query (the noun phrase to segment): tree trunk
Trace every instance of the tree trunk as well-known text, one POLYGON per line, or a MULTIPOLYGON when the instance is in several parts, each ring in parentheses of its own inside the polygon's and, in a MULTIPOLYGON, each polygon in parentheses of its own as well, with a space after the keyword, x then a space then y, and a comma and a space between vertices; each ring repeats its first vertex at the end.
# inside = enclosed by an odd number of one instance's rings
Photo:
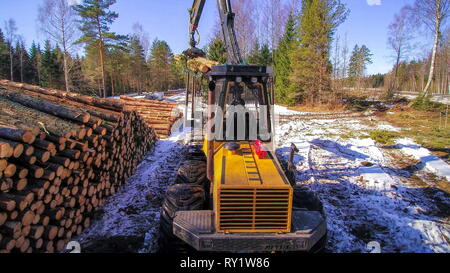
POLYGON ((24 82, 23 67, 23 53, 21 48, 20 57, 20 72, 21 80, 22 84, 24 82))
POLYGON ((436 6, 437 4, 436 10, 435 35, 434 44, 433 46, 431 62, 428 79, 427 83, 423 91, 423 96, 426 96, 431 85, 433 78, 437 52, 437 49, 440 36, 441 16, 440 12, 441 8, 441 2, 440 0, 436 0, 436 6))
POLYGON ((5 97, 12 101, 19 103, 23 105, 43 112, 63 118, 76 121, 83 123, 88 122, 90 118, 90 114, 79 111, 73 111, 61 106, 34 98, 22 95, 18 93, 2 90, 0 94, 5 97))
POLYGON ((102 80, 102 95, 105 99, 107 97, 106 86, 106 76, 104 60, 104 50, 103 43, 100 39, 99 44, 99 49, 101 66, 102 80))
POLYGON ((67 54, 65 51, 63 55, 64 68, 65 84, 65 88, 67 92, 70 92, 69 81, 68 65, 67 60, 67 54))
POLYGON ((397 81, 398 77, 398 74, 400 59, 401 54, 400 51, 398 52, 397 53, 396 65, 394 77, 390 90, 387 92, 391 93, 395 91, 398 91, 396 90, 398 87, 397 81))
POLYGON ((12 46, 10 46, 10 51, 9 49, 10 57, 10 77, 11 81, 14 81, 13 76, 13 57, 12 46))
POLYGON ((102 35, 100 22, 98 16, 97 18, 97 26, 99 38, 99 51, 101 68, 102 76, 102 81, 103 97, 105 98, 107 97, 106 84, 106 77, 104 51, 104 46, 103 39, 102 35))

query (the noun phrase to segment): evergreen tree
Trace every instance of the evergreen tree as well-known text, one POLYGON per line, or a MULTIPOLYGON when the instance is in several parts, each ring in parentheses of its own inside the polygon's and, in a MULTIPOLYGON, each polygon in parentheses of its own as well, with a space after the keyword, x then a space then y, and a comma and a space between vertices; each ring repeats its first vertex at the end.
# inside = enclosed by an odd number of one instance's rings
POLYGON ((349 64, 348 74, 350 78, 355 78, 359 76, 360 74, 359 70, 360 71, 361 70, 359 66, 359 60, 358 62, 359 57, 360 49, 358 45, 356 44, 352 51, 349 64))
POLYGON ((131 67, 130 69, 133 73, 132 76, 134 84, 135 90, 139 92, 139 93, 143 91, 145 82, 145 76, 147 68, 145 52, 143 46, 142 48, 141 42, 137 36, 133 36, 130 41, 129 46, 130 63, 131 67))
POLYGON ((292 66, 290 58, 295 46, 296 36, 296 23, 294 15, 290 12, 286 25, 284 34, 280 40, 277 50, 275 52, 274 69, 276 77, 275 80, 275 88, 276 92, 275 96, 278 103, 282 103, 292 105, 295 103, 294 97, 292 93, 294 93, 294 88, 289 78, 289 77, 292 72, 292 66))
POLYGON ((211 42, 208 47, 208 59, 219 62, 221 64, 225 64, 227 61, 227 55, 225 46, 224 42, 221 39, 217 38, 211 42))
POLYGON ((250 53, 250 55, 248 58, 248 62, 252 64, 269 66, 273 64, 273 60, 272 55, 270 48, 268 44, 264 44, 261 48, 258 42, 256 42, 253 49, 250 53))
POLYGON ((251 51, 250 52, 248 57, 247 58, 247 62, 251 64, 258 64, 259 61, 260 49, 261 51, 259 41, 255 41, 255 42, 251 51))
POLYGON ((33 75, 33 69, 29 55, 22 39, 19 39, 16 43, 16 45, 14 51, 14 78, 18 81, 26 83, 31 83, 32 73, 33 75))
POLYGON ((70 80, 74 89, 80 91, 86 88, 87 83, 84 80, 82 66, 83 60, 77 55, 72 61, 72 69, 68 72, 71 72, 69 74, 70 80))
POLYGON ((260 52, 258 62, 259 65, 270 66, 273 64, 273 55, 268 44, 264 44, 261 49, 260 52))
POLYGON ((155 91, 159 91, 168 90, 170 84, 171 72, 171 65, 173 61, 173 55, 171 50, 167 42, 155 39, 151 47, 150 52, 150 57, 149 62, 150 68, 150 72, 152 76, 151 88, 155 91))
POLYGON ((169 86, 170 89, 179 89, 185 87, 185 81, 184 74, 185 64, 181 59, 177 59, 173 58, 170 67, 171 78, 169 86))
POLYGON ((10 77, 10 66, 9 49, 2 30, 0 28, 0 78, 1 78, 5 79, 10 77))
POLYGON ((293 52, 292 57, 293 72, 290 79, 296 84, 297 91, 294 98, 297 102, 307 102, 313 104, 318 103, 324 96, 326 92, 330 92, 331 88, 331 71, 329 68, 330 32, 331 30, 329 25, 325 19, 327 11, 326 1, 318 0, 304 0, 303 3, 299 29, 300 43, 297 49, 293 52))
POLYGON ((337 26, 345 20, 349 12, 340 0, 303 0, 299 26, 298 27, 298 43, 291 55, 292 61, 292 71, 290 80, 295 84, 293 98, 296 102, 307 102, 312 104, 324 102, 330 100, 331 88, 331 72, 330 51, 332 38, 337 26))
POLYGON ((42 55, 41 62, 41 84, 45 87, 56 88, 60 87, 61 79, 63 75, 62 71, 58 62, 57 51, 52 49, 50 42, 46 40, 44 51, 42 55))
MULTIPOLYGON (((53 51, 53 55, 55 56, 57 71, 56 69, 58 77, 56 79, 56 83, 55 83, 58 88, 58 89, 65 90, 64 68, 64 55, 63 51, 59 46, 57 44, 53 51)), ((68 57, 67 61, 70 62, 70 58, 71 57, 67 56, 68 57)))
POLYGON ((112 95, 124 94, 124 92, 132 92, 136 88, 135 81, 136 76, 132 70, 130 54, 126 51, 130 49, 127 49, 119 47, 112 47, 107 52, 108 62, 107 62, 109 74, 109 78, 112 92, 112 95))
POLYGON ((103 96, 106 97, 111 95, 111 91, 107 90, 106 79, 107 75, 105 66, 106 62, 105 58, 106 50, 117 45, 123 46, 123 43, 126 39, 126 37, 110 31, 110 25, 118 18, 118 14, 110 10, 110 6, 116 3, 116 0, 85 0, 79 5, 73 6, 81 18, 81 25, 80 30, 82 31, 83 35, 78 42, 83 43, 91 47, 95 47, 98 51, 101 73, 103 96))
MULTIPOLYGON (((101 71, 99 61, 99 52, 97 47, 87 45, 85 48, 85 55, 82 62, 83 78, 87 85, 86 90, 90 95, 103 96, 101 71)), ((113 60, 107 61, 111 64, 113 60)), ((111 66, 114 67, 116 66, 111 66)))
POLYGON ((30 51, 29 56, 30 54, 30 60, 31 70, 30 79, 30 83, 36 85, 41 85, 41 57, 42 53, 39 44, 37 44, 33 41, 30 51))
POLYGON ((365 76, 365 72, 368 64, 372 63, 371 55, 372 57, 372 55, 370 51, 367 47, 368 46, 363 45, 360 47, 357 45, 355 45, 350 58, 348 75, 353 84, 356 83, 359 88, 361 78, 365 76))

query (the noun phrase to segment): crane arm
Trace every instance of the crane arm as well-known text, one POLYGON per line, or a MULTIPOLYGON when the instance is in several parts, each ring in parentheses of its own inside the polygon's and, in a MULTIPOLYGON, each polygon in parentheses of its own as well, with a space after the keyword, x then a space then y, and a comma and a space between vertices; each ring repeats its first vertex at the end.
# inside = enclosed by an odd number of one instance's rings
MULTIPOLYGON (((217 4, 219 12, 222 31, 223 36, 228 57, 228 63, 233 64, 238 64, 243 63, 239 47, 236 36, 235 29, 234 19, 235 15, 232 11, 230 0, 217 0, 217 4)), ((195 39, 195 34, 197 31, 198 26, 203 10, 206 0, 194 0, 192 8, 190 11, 190 25, 189 29, 190 33, 190 46, 194 50, 198 42, 195 39)))
POLYGON ((194 0, 192 8, 189 12, 190 12, 190 24, 189 28, 190 36, 190 46, 194 48, 197 44, 199 42, 195 40, 195 34, 197 31, 200 20, 206 0, 194 0))

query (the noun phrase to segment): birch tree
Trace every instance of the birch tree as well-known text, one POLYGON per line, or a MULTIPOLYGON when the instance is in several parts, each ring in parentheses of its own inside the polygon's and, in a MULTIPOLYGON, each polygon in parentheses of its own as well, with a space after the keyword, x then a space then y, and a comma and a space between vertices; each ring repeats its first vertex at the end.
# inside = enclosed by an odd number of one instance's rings
POLYGON ((393 56, 395 60, 395 67, 394 78, 390 87, 388 91, 398 88, 398 73, 400 62, 405 59, 405 58, 412 48, 411 43, 413 37, 414 39, 412 26, 409 22, 409 18, 411 10, 408 6, 401 9, 400 13, 395 15, 393 22, 389 25, 388 30, 388 47, 394 52, 393 56))
POLYGON ((12 19, 10 19, 3 24, 5 24, 6 40, 8 44, 9 48, 10 64, 10 80, 14 82, 14 74, 13 49, 13 45, 16 38, 16 36, 17 28, 15 20, 11 18, 12 19))
POLYGON ((441 38, 441 29, 449 15, 450 11, 450 0, 416 0, 414 6, 414 16, 417 20, 434 34, 434 39, 430 66, 428 80, 426 85, 423 91, 423 96, 427 95, 433 80, 437 53, 439 42, 441 38))
POLYGON ((65 85, 66 91, 70 91, 70 79, 69 77, 70 69, 69 65, 70 53, 77 38, 76 14, 66 0, 44 0, 43 4, 39 7, 38 14, 38 20, 40 24, 40 30, 51 40, 62 48, 63 54, 63 64, 65 85))
POLYGON ((235 26, 237 39, 241 52, 243 58, 245 59, 249 56, 251 51, 253 48, 257 38, 256 32, 257 26, 257 18, 256 18, 250 14, 254 14, 255 8, 257 4, 254 0, 236 0, 232 2, 232 8, 235 15, 235 26))
POLYGON ((25 48, 23 36, 19 35, 17 37, 17 41, 16 52, 19 58, 19 64, 20 78, 20 82, 25 82, 24 79, 24 54, 26 54, 25 50, 26 50, 25 48))

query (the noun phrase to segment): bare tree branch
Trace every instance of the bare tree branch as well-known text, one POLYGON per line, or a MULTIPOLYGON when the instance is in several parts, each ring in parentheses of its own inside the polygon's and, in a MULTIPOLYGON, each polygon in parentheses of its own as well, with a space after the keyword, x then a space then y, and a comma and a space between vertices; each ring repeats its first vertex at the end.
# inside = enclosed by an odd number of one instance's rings
POLYGON ((58 45, 62 47, 63 53, 64 70, 66 91, 70 91, 70 81, 69 74, 70 70, 69 63, 70 55, 74 47, 76 39, 78 38, 78 30, 76 20, 76 14, 66 0, 44 0, 44 3, 39 7, 38 18, 40 25, 40 31, 44 33, 49 38, 58 45))

